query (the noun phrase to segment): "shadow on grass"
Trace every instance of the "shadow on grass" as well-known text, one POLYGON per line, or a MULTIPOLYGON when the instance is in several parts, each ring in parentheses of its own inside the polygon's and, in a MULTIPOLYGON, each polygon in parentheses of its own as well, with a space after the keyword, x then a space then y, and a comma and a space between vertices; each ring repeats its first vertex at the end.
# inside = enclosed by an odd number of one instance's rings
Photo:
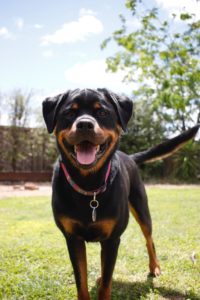
MULTIPOLYGON (((186 295, 175 289, 168 288, 164 287, 155 287, 153 282, 153 278, 150 277, 149 276, 145 282, 132 282, 134 283, 127 282, 113 281, 112 294, 112 300, 130 300, 149 299, 153 299, 155 298, 150 298, 150 294, 158 297, 154 299, 159 299, 159 296, 166 299, 175 300, 200 300, 200 296, 197 295, 193 293, 186 295)), ((97 298, 97 287, 93 287, 91 291, 92 300, 96 300, 97 298)))

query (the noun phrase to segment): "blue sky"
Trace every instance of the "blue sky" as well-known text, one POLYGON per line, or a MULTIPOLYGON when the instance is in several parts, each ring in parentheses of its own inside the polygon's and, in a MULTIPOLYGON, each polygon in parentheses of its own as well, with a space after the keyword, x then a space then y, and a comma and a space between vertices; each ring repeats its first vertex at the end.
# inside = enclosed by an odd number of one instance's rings
MULTIPOLYGON (((89 73, 77 74, 78 78, 74 78, 70 79, 70 75, 76 77, 74 72, 79 70, 82 64, 83 72, 88 65, 90 71, 97 66, 110 54, 113 53, 112 49, 101 51, 100 46, 101 42, 113 32, 120 25, 119 14, 123 13, 130 16, 129 11, 125 8, 124 1, 67 1, 60 0, 56 1, 38 0, 33 1, 15 0, 0 1, 0 52, 1 50, 0 63, 1 67, 0 88, 5 90, 19 87, 29 89, 39 89, 47 91, 73 88, 79 85, 86 86, 95 85, 95 69, 92 77, 89 73)), ((98 74, 96 74, 98 86, 98 74)))
MULTIPOLYGON (((30 1, 20 0, 8 0, 0 2, 0 93, 8 93, 13 90, 20 88, 27 91, 33 89, 37 97, 39 103, 45 95, 55 94, 68 89, 89 87, 93 88, 100 87, 107 87, 115 91, 120 92, 130 93, 131 87, 121 82, 124 74, 107 74, 105 71, 105 58, 115 53, 118 50, 114 44, 110 44, 106 50, 102 51, 100 47, 101 42, 106 38, 110 36, 113 31, 120 27, 120 23, 119 14, 122 14, 129 20, 130 28, 136 26, 129 11, 125 8, 125 0, 105 0, 97 1, 91 0, 75 1, 59 0, 55 1, 39 0, 30 1)), ((199 13, 199 4, 194 0, 146 0, 146 6, 150 7, 153 2, 162 8, 164 14, 169 17, 172 12, 179 10, 183 7, 192 12, 199 13)))

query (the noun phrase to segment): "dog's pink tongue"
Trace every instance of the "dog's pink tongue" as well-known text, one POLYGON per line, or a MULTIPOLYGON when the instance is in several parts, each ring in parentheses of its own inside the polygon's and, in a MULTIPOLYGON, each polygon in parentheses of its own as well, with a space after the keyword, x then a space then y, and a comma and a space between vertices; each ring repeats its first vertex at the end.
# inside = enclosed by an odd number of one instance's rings
POLYGON ((78 145, 77 144, 76 151, 77 155, 77 159, 80 164, 87 165, 91 164, 95 161, 96 157, 96 146, 90 143, 82 143, 78 145))

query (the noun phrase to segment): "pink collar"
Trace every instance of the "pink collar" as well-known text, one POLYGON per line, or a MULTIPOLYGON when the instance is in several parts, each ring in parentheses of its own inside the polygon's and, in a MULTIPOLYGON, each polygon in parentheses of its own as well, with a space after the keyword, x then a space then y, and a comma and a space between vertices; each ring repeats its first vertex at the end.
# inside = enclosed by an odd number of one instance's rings
POLYGON ((101 193, 105 192, 107 185, 108 178, 110 174, 111 168, 111 162, 110 160, 108 167, 105 178, 105 183, 99 188, 95 190, 91 191, 87 191, 78 186, 72 179, 67 170, 63 162, 60 162, 61 167, 63 171, 67 181, 75 191, 86 196, 94 196, 94 194, 97 195, 101 193))

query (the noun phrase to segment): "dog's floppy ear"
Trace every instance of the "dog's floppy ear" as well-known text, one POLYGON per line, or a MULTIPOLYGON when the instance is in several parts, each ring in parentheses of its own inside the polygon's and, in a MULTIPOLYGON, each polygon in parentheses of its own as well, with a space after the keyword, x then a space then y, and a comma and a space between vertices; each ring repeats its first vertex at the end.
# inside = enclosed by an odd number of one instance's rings
POLYGON ((52 133, 55 127, 56 123, 56 118, 62 103, 68 97, 69 91, 63 94, 60 94, 54 97, 49 97, 44 100, 42 104, 44 121, 45 121, 47 128, 49 133, 52 133))
POLYGON ((106 89, 98 89, 99 91, 104 93, 105 97, 106 95, 113 105, 116 111, 118 116, 119 122, 123 130, 126 131, 127 125, 132 115, 133 107, 133 103, 128 97, 124 96, 120 96, 106 89))

